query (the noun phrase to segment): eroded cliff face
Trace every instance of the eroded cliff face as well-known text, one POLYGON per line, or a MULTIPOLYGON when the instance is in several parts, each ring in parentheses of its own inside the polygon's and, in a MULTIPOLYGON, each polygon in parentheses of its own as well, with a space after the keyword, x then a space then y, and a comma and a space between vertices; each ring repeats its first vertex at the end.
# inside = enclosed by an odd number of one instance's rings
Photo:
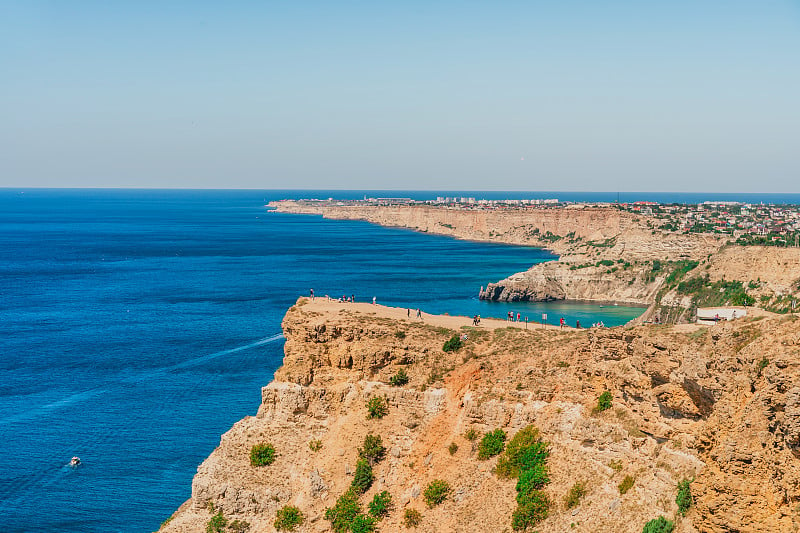
POLYGON ((406 530, 400 523, 405 508, 418 509, 424 516, 418 531, 442 532, 509 531, 515 503, 515 480, 500 479, 493 471, 498 459, 477 460, 474 445, 463 436, 468 429, 485 432, 500 428, 510 435, 533 423, 550 444, 550 482, 545 489, 553 502, 550 515, 535 528, 538 532, 640 532, 645 522, 660 515, 677 519, 677 532, 799 531, 800 491, 800 322, 793 317, 751 317, 708 328, 696 326, 642 326, 625 329, 568 331, 508 328, 504 322, 486 321, 484 327, 461 329, 469 338, 458 352, 443 353, 442 345, 452 334, 454 316, 443 322, 427 315, 424 321, 407 320, 380 306, 300 300, 283 321, 286 340, 284 365, 265 389, 258 414, 241 421, 222 437, 219 448, 199 467, 192 486, 192 497, 162 530, 204 532, 212 507, 230 519, 247 520, 251 531, 273 531, 276 510, 289 503, 298 507, 307 519, 298 531, 330 531, 323 514, 350 485, 359 447, 367 433, 380 435, 389 453, 375 468, 376 483, 361 499, 362 509, 377 491, 388 490, 396 505, 379 526, 380 531, 406 530), (431 479, 444 479, 454 488, 451 498, 429 510, 420 493, 431 479), (685 518, 676 516, 675 494, 678 481, 691 478, 695 503, 685 518), (249 466, 250 447, 268 441, 277 449, 277 460, 267 468, 249 466), (586 483, 587 493, 577 508, 566 510, 562 498, 577 480, 586 483), (368 420, 365 403, 376 395, 387 399, 390 412, 384 418, 368 420), (604 389, 613 393, 613 408, 596 414, 592 410, 604 389), (390 387, 389 378, 402 368, 411 381, 402 387, 390 387), (625 476, 634 477, 633 489, 622 495, 617 487, 625 476), (308 448, 312 439, 322 442, 319 452, 308 448), (452 442, 459 447, 453 455, 447 449, 452 442))

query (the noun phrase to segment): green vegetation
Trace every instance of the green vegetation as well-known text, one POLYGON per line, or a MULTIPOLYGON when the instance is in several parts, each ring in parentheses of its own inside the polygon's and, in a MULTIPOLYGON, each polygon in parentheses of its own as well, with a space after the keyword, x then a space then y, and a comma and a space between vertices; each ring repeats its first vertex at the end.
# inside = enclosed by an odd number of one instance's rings
POLYGON ((336 503, 333 507, 326 509, 324 518, 330 521, 333 530, 337 533, 348 533, 354 520, 361 512, 357 494, 353 490, 349 490, 339 497, 336 503))
POLYGON ((360 514, 355 516, 350 526, 350 531, 353 533, 370 533, 376 530, 377 519, 371 515, 360 514))
POLYGON ((580 504, 581 499, 586 495, 586 490, 585 483, 581 482, 576 482, 570 489, 568 493, 564 496, 564 504, 567 509, 571 509, 575 507, 580 504))
POLYGON ((676 497, 676 503, 678 507, 679 514, 685 516, 692 504, 693 499, 691 492, 691 480, 685 479, 678 483, 678 491, 676 497))
POLYGON ((249 530, 250 526, 249 522, 242 520, 234 519, 228 526, 228 531, 234 533, 243 533, 249 530))
POLYGON ((609 464, 608 466, 614 470, 615 472, 619 472, 622 470, 623 466, 622 462, 619 460, 612 460, 609 464))
POLYGON ((629 475, 626 475, 622 482, 618 486, 619 493, 622 495, 626 494, 633 486, 635 481, 635 478, 629 475))
POLYGON ((421 524, 422 520, 422 514, 418 511, 414 509, 406 509, 404 513, 403 523, 406 528, 415 528, 421 524))
POLYGON ((744 306, 750 306, 755 304, 755 298, 747 294, 745 287, 741 281, 727 281, 723 279, 711 283, 708 273, 704 275, 693 277, 678 284, 677 289, 678 294, 691 296, 693 306, 719 306, 723 305, 744 306))
POLYGON ((406 332, 402 330, 399 330, 394 333, 394 334, 396 338, 401 340, 406 338, 406 332))
POLYGON ((301 511, 296 506, 285 505, 285 506, 277 510, 276 517, 274 524, 275 529, 279 531, 294 531, 296 527, 302 524, 305 519, 301 511))
POLYGON ((479 445, 478 452, 478 458, 482 460, 488 459, 499 454, 503 451, 505 444, 506 436, 505 432, 499 429, 484 435, 479 445))
POLYGON ((498 461, 496 472, 500 477, 509 478, 515 478, 520 477, 522 471, 544 463, 549 453, 546 443, 541 441, 538 429, 533 426, 527 426, 515 434, 508 444, 504 454, 498 461))
POLYGON ((451 338, 444 343, 443 348, 443 352, 453 352, 457 351, 462 347, 463 343, 460 338, 458 334, 454 334, 451 338))
POLYGON ((207 524, 206 529, 206 533, 223 533, 227 525, 227 520, 220 511, 211 518, 207 524))
POLYGON ((760 377, 763 371, 769 364, 769 360, 765 357, 763 357, 757 364, 757 375, 760 377))
POLYGON ((250 453, 250 462, 252 466, 258 467, 271 465, 275 460, 276 452, 274 447, 270 443, 264 444, 257 444, 252 447, 250 453))
POLYGON ((549 483, 548 469, 545 462, 543 461, 539 464, 534 465, 527 469, 522 471, 517 482, 516 487, 517 494, 516 498, 518 503, 523 503, 529 499, 534 493, 539 491, 549 483))
POLYGON ((457 444, 453 442, 448 446, 448 450, 450 454, 450 455, 454 455, 457 451, 458 450, 458 446, 457 444))
POLYGON ((369 462, 371 466, 383 459, 387 449, 383 446, 381 437, 378 435, 372 435, 371 433, 365 436, 363 447, 358 449, 359 457, 369 462))
POLYGON ((596 408, 595 406, 594 411, 598 413, 606 410, 612 408, 612 403, 613 397, 610 391, 606 390, 598 397, 596 408))
POLYGON ((409 377, 404 369, 400 369, 399 371, 390 378, 390 383, 392 386, 399 387, 406 385, 409 381, 409 377))
POLYGON ((516 531, 523 531, 530 527, 534 526, 548 517, 550 504, 549 499, 545 493, 541 491, 536 491, 527 497, 529 498, 523 503, 520 503, 512 515, 512 528, 516 531))
POLYGON ((368 412, 367 419, 378 419, 382 418, 388 414, 388 403, 385 398, 381 397, 374 397, 367 400, 366 407, 368 412))
POLYGON ((316 452, 320 451, 321 450, 323 446, 321 440, 316 439, 309 441, 309 447, 311 451, 316 452))
POLYGON ((467 440, 471 441, 475 441, 476 440, 480 437, 480 434, 475 428, 471 428, 466 431, 464 436, 467 440))
POLYGON ((433 507, 442 503, 445 501, 452 491, 451 487, 445 480, 435 479, 428 484, 423 493, 423 497, 428 507, 433 507))
POLYGON ((651 520, 643 527, 642 533, 672 533, 674 528, 674 523, 666 519, 662 516, 659 516, 659 518, 651 520))
POLYGON ((389 492, 385 490, 374 495, 373 499, 369 504, 369 513, 379 520, 388 515, 392 507, 392 498, 389 492))
POLYGON ((357 463, 354 478, 351 484, 351 488, 358 494, 364 494, 372 485, 375 478, 372 467, 368 461, 364 459, 360 459, 357 463))

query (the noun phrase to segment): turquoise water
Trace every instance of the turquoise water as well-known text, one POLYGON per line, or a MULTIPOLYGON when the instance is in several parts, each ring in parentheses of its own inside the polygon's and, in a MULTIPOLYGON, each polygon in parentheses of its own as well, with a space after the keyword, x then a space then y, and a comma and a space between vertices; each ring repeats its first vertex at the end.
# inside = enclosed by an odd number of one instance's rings
POLYGON ((544 250, 460 241, 352 221, 330 221, 317 217, 267 213, 263 204, 272 199, 330 193, 249 191, 0 190, 0 372, 0 453, 6 460, 0 476, 5 531, 152 531, 188 497, 196 466, 218 445, 220 435, 239 419, 257 412, 261 387, 269 382, 282 357, 281 318, 290 304, 313 287, 318 295, 355 295, 357 300, 421 308, 427 312, 504 317, 510 309, 534 316, 547 309, 553 323, 561 316, 587 324, 602 317, 607 325, 622 324, 642 310, 570 303, 546 304, 505 304, 478 301, 479 287, 554 257, 544 250), (74 454, 85 463, 75 470, 65 465, 74 454))

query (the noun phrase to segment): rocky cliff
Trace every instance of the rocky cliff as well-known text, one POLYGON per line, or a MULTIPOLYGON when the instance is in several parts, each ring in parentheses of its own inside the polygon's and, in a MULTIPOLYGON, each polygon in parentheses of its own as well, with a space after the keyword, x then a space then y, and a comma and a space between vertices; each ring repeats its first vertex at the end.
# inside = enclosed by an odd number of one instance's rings
POLYGON ((295 531, 331 531, 331 523, 323 517, 352 483, 359 450, 367 434, 380 435, 388 453, 374 465, 375 483, 358 499, 363 510, 378 491, 388 491, 394 503, 387 517, 378 523, 378 531, 401 531, 405 510, 417 509, 422 515, 417 531, 442 532, 511 531, 517 481, 496 475, 498 457, 478 459, 477 442, 466 438, 470 431, 481 434, 500 429, 510 436, 533 424, 549 446, 549 481, 543 489, 550 501, 549 512, 534 528, 540 532, 640 532, 647 521, 661 515, 676 521, 676 532, 787 532, 800 530, 800 322, 793 316, 752 316, 716 326, 647 326, 598 330, 518 329, 500 321, 485 321, 479 328, 465 327, 469 319, 425 316, 423 321, 408 320, 403 310, 367 305, 301 300, 287 313, 283 323, 286 340, 284 364, 264 391, 258 414, 240 421, 222 437, 219 447, 197 470, 190 499, 162 529, 166 532, 203 532, 215 513, 249 531, 272 531, 278 508, 297 506, 305 520, 295 531), (429 507, 424 503, 424 489, 434 478, 446 481, 452 490, 441 505, 429 507), (248 456, 253 445, 271 443, 278 454, 270 466, 252 467, 248 456), (677 485, 689 479, 694 503, 683 517, 676 507, 677 485), (368 418, 367 401, 383 397, 389 412, 381 418, 368 418), (468 335, 459 349, 445 353, 442 348, 455 332, 468 335), (564 497, 580 481, 586 493, 570 508, 564 497), (610 390, 611 407, 598 412, 598 396, 610 390), (409 382, 392 386, 389 379, 403 369, 409 382))

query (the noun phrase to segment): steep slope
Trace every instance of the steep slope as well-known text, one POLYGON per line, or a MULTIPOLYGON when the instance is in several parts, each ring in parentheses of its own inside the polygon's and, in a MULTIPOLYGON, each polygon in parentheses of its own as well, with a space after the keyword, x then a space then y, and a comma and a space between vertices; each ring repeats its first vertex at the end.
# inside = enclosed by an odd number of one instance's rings
POLYGON ((287 313, 283 323, 286 339, 284 365, 265 389, 258 415, 242 420, 223 436, 219 448, 199 467, 192 486, 192 497, 162 530, 167 531, 204 531, 214 509, 230 519, 248 521, 251 531, 273 531, 276 510, 287 504, 298 506, 307 519, 296 531, 330 531, 325 512, 351 484, 360 445, 368 433, 381 436, 388 454, 374 466, 375 483, 359 500, 363 509, 377 491, 388 490, 394 501, 394 510, 378 525, 381 531, 405 530, 401 523, 405 509, 417 509, 424 515, 417 531, 510 531, 515 504, 515 481, 496 476, 497 457, 479 461, 475 442, 464 438, 469 429, 484 433, 500 428, 510 436, 529 425, 535 425, 549 444, 549 481, 544 490, 552 502, 549 516, 536 526, 536 532, 640 532, 645 522, 660 515, 677 519, 677 531, 797 531, 800 496, 800 369, 800 323, 793 317, 750 317, 714 327, 682 326, 570 331, 510 328, 503 322, 491 320, 478 328, 467 327, 469 319, 425 316, 424 321, 408 320, 390 307, 302 300, 287 313), (453 491, 443 504, 428 509, 423 500, 424 488, 433 479, 447 480, 453 491), (252 467, 248 460, 252 445, 267 442, 274 444, 278 457, 271 466, 252 467), (695 503, 685 517, 677 516, 676 495, 678 482, 691 478, 695 503), (388 415, 368 420, 366 402, 375 397, 387 399, 388 415), (563 497, 580 480, 587 490, 577 507, 566 509, 563 497), (457 328, 468 336, 460 350, 446 353, 441 349, 457 328), (592 411, 603 391, 611 391, 613 407, 601 412, 592 411), (402 368, 409 376, 408 384, 394 388, 388 381, 402 368), (634 483, 624 495, 618 487, 628 475, 634 483), (312 452, 308 443, 318 440, 322 448, 312 452))

